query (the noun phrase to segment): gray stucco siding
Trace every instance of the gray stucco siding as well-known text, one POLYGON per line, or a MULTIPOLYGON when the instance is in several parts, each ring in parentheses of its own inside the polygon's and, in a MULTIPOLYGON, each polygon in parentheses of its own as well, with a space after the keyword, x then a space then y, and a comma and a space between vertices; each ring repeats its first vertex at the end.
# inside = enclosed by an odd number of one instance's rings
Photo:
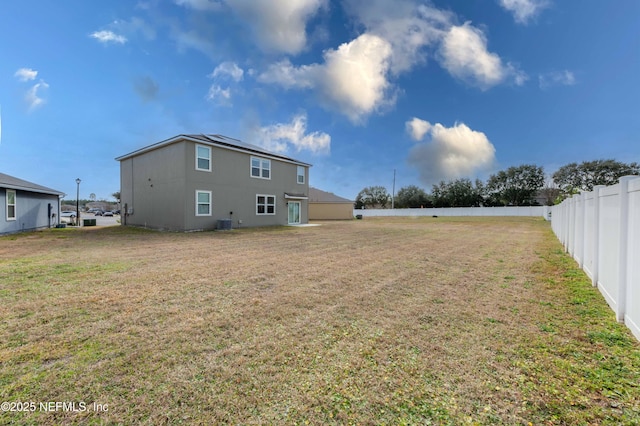
MULTIPOLYGON (((219 219, 232 219, 234 227, 284 225, 288 223, 287 201, 284 193, 308 194, 308 166, 305 166, 305 184, 297 184, 297 168, 299 163, 256 153, 255 157, 270 159, 270 180, 251 177, 251 154, 241 149, 235 149, 186 140, 176 142, 121 159, 121 203, 134 211, 126 217, 126 224, 161 229, 181 231, 215 229, 219 219), (276 200, 275 215, 256 215, 256 198, 257 194, 272 195, 276 200), (211 171, 196 170, 196 145, 210 146, 211 152, 211 171), (211 191, 211 215, 203 216, 196 215, 196 191, 211 191)), ((301 200, 301 223, 308 222, 308 208, 306 200, 301 200)))
MULTIPOLYGON (((215 229, 218 219, 233 219, 233 227, 242 226, 257 226, 286 225, 288 221, 287 201, 284 197, 284 192, 297 193, 304 193, 309 186, 296 183, 297 173, 297 164, 285 162, 274 158, 216 147, 212 147, 212 172, 197 171, 193 165, 187 169, 187 194, 194 198, 192 202, 187 202, 186 229, 215 229), (195 190, 212 191, 212 217, 199 217, 195 215, 195 190), (269 159, 271 164, 270 179, 256 178, 251 176, 251 156, 269 159), (276 208, 275 215, 256 215, 256 198, 257 194, 272 195, 276 198, 276 208)), ((187 157, 195 158, 195 143, 187 148, 187 157)), ((308 214, 305 201, 302 205, 302 217, 306 220, 308 214)))
POLYGON ((186 142, 180 142, 160 149, 148 152, 143 155, 132 157, 121 162, 121 199, 122 205, 127 204, 127 209, 133 212, 126 217, 126 224, 171 230, 184 230, 185 201, 188 197, 185 193, 185 170, 186 160, 185 156, 186 142))
POLYGON ((0 234, 6 234, 25 231, 47 228, 50 224, 53 226, 59 221, 59 197, 55 195, 19 190, 15 190, 16 194, 16 220, 7 220, 6 192, 7 188, 0 188, 0 234), (52 207, 52 213, 56 214, 56 218, 49 220, 49 203, 52 207))

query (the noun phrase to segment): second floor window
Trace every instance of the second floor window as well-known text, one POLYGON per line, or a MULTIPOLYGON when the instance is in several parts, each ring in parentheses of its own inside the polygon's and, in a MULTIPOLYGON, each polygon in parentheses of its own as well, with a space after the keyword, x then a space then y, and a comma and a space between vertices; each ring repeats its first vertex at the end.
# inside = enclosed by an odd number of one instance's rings
POLYGON ((271 162, 270 160, 256 157, 251 157, 251 177, 267 179, 270 179, 270 170, 271 162))
POLYGON ((196 145, 196 170, 205 171, 211 171, 211 148, 206 146, 200 145, 196 145))
POLYGON ((297 183, 300 184, 304 184, 305 182, 305 168, 302 166, 297 166, 297 183))

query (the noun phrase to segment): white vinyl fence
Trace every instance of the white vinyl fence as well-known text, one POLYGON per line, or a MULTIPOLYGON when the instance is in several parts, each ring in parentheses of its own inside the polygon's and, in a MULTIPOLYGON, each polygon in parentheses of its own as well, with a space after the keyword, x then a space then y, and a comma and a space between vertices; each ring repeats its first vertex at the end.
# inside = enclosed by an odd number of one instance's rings
POLYGON ((550 207, 544 206, 533 206, 529 207, 471 207, 449 208, 420 208, 398 209, 354 209, 354 216, 361 215, 364 217, 387 216, 531 216, 548 218, 550 207))
POLYGON ((566 251, 573 257, 592 280, 593 285, 597 287, 615 313, 618 321, 622 322, 629 327, 636 338, 640 340, 640 176, 624 176, 616 186, 596 186, 592 192, 585 192, 567 199, 560 204, 551 208, 552 218, 552 229, 564 246, 566 251))

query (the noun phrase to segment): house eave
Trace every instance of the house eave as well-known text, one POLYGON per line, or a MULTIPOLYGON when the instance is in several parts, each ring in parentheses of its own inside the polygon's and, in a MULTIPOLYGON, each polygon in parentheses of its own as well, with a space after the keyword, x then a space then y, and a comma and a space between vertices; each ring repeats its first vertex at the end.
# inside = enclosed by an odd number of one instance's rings
POLYGON ((28 192, 44 194, 51 195, 63 196, 64 193, 51 188, 40 185, 12 176, 6 174, 0 173, 0 188, 4 188, 12 190, 16 190, 28 192))
POLYGON ((131 152, 121 156, 115 158, 116 161, 122 161, 145 153, 169 145, 178 141, 185 138, 178 136, 172 138, 152 144, 131 152))
POLYGON ((261 150, 238 146, 214 139, 208 135, 201 135, 205 140, 187 135, 179 135, 171 138, 142 148, 124 155, 115 158, 116 161, 123 161, 166 146, 182 141, 189 141, 194 143, 213 146, 233 151, 245 153, 284 162, 307 167, 311 167, 311 164, 273 153, 269 153, 261 150))
POLYGON ((66 195, 62 192, 52 190, 38 189, 25 186, 6 184, 0 183, 0 187, 8 189, 36 193, 51 195, 60 196, 66 195))

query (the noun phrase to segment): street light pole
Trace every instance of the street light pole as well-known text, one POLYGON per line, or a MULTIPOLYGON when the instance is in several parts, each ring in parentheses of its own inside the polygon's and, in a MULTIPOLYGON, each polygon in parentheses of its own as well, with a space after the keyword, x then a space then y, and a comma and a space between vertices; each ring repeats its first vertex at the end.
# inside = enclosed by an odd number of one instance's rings
POLYGON ((79 201, 79 186, 81 182, 81 179, 79 178, 76 179, 77 187, 76 207, 76 226, 80 226, 80 220, 79 201))

